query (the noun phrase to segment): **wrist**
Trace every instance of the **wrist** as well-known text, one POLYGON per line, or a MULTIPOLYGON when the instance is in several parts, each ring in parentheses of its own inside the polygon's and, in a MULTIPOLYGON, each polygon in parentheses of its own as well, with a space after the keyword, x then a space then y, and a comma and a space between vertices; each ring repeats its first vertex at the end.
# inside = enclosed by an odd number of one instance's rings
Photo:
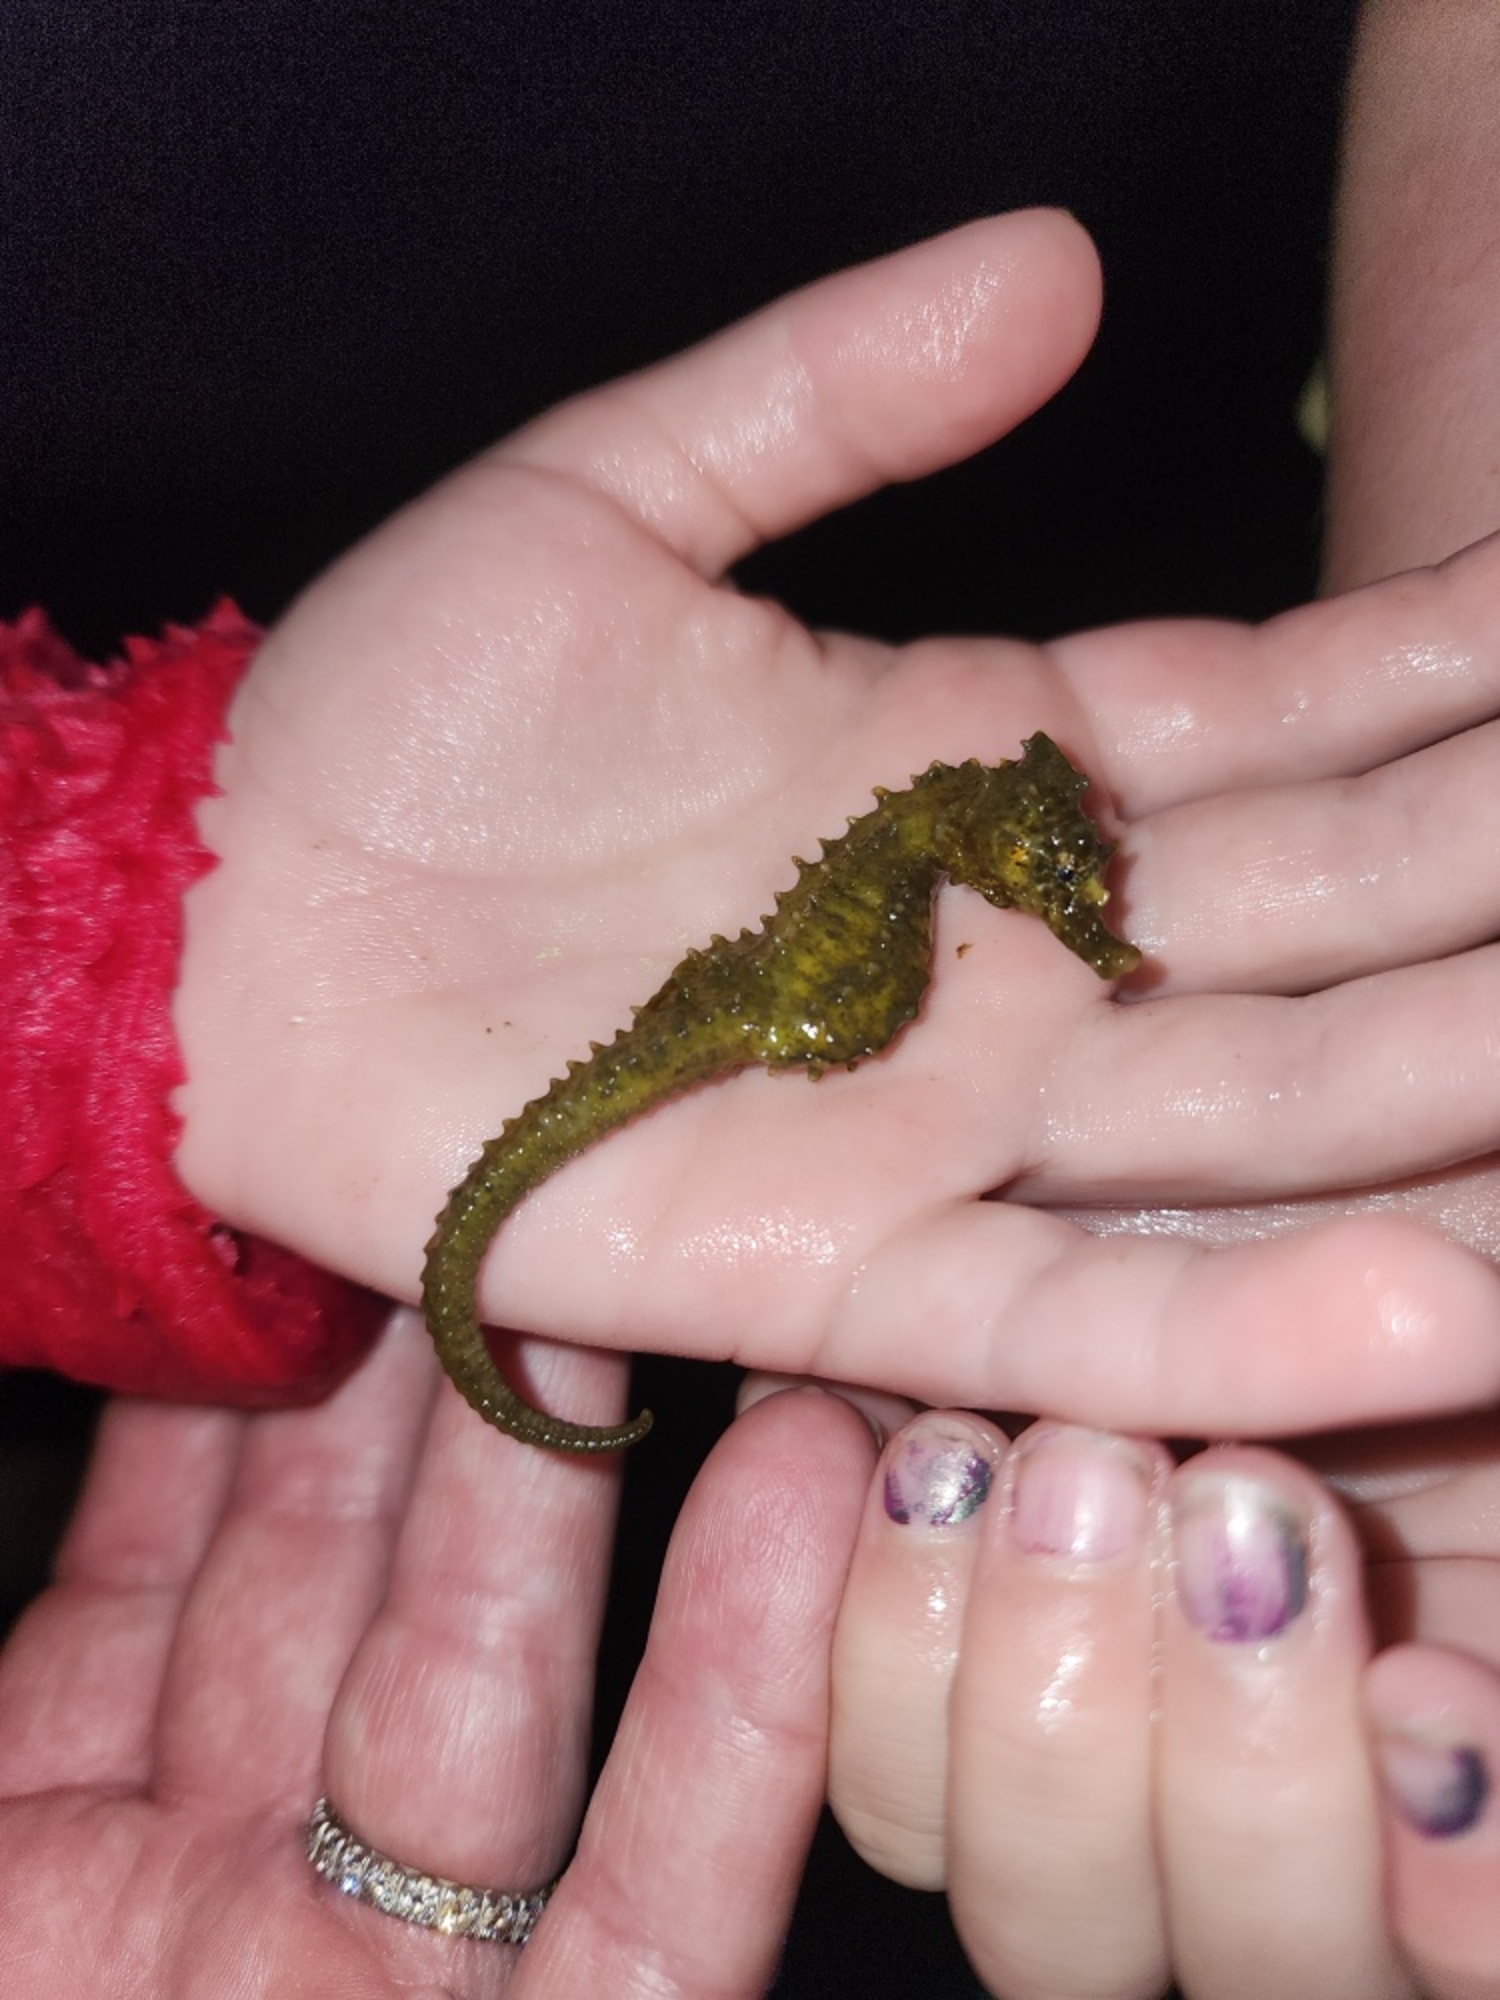
POLYGON ((0 994, 10 1031, 0 1056, 0 1101, 15 1137, 0 1176, 0 1360, 50 1367, 107 1387, 170 1397, 279 1402, 319 1390, 351 1364, 375 1327, 378 1301, 281 1249, 228 1228, 184 1189, 171 1164, 179 1126, 171 1095, 184 1076, 170 1013, 182 942, 182 896, 213 863, 196 832, 195 806, 212 788, 212 762, 228 702, 253 653, 259 634, 227 604, 194 631, 172 630, 160 642, 132 641, 123 659, 101 669, 77 660, 36 614, 0 634, 0 793, 7 805, 8 851, 0 865, 0 922, 6 931, 0 994))

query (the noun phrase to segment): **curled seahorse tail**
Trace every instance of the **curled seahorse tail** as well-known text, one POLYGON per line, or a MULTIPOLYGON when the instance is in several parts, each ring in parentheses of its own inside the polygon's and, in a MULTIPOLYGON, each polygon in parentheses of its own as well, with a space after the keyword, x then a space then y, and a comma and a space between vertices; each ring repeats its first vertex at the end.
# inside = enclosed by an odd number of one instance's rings
POLYGON ((618 1426, 592 1426, 553 1417, 527 1404, 504 1380, 489 1350, 476 1310, 478 1270, 496 1228, 520 1197, 520 1191, 497 1201, 492 1158, 499 1141, 487 1146, 453 1192, 426 1250, 421 1305, 444 1370, 473 1409, 486 1421, 522 1441, 558 1451, 593 1454, 622 1448, 643 1439, 653 1424, 649 1410, 618 1426))
POLYGON ((847 833, 822 844, 821 861, 796 861, 797 881, 782 891, 761 927, 690 953, 608 1046, 596 1045, 491 1141, 452 1195, 428 1246, 423 1305, 443 1365, 471 1405, 484 1419, 524 1441, 566 1451, 598 1452, 633 1443, 650 1428, 649 1412, 618 1427, 592 1427, 555 1420, 528 1406, 502 1379, 486 1347, 475 1299, 479 1268, 492 1237, 527 1193, 597 1139, 680 1091, 751 1065, 817 1075, 834 1064, 854 1065, 883 1048, 917 1014, 931 974, 933 892, 943 876, 981 893, 994 907, 1031 912, 1104 979, 1133 971, 1140 954, 1104 927, 1104 870, 1113 850, 1078 803, 1089 782, 1044 734, 1029 738, 1022 758, 991 766, 934 764, 901 793, 876 787, 876 807, 848 821, 847 833))
POLYGON ((685 1037, 679 1031, 679 988, 670 981, 631 1024, 584 1062, 575 1062, 487 1143, 450 1195, 427 1247, 423 1281, 423 1309, 439 1358, 466 1401, 487 1421, 523 1442, 572 1453, 601 1453, 636 1443, 652 1426, 650 1411, 618 1426, 591 1426, 555 1418, 532 1407, 505 1382, 489 1351, 479 1320, 476 1294, 480 1266, 498 1229, 528 1193, 599 1138, 693 1083, 743 1062, 732 1032, 685 1037))

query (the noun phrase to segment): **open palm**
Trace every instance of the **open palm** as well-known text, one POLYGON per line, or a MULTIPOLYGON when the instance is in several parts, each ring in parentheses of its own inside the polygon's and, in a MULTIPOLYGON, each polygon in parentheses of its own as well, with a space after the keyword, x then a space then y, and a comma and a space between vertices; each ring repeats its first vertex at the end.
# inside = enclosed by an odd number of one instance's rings
POLYGON ((431 1217, 481 1141, 594 1039, 607 1038, 693 943, 757 920, 816 839, 936 757, 998 759, 1044 728, 1098 781, 1090 805, 1124 839, 1117 921, 1152 960, 1124 1007, 1034 923, 945 890, 938 913, 935 981, 922 1019, 883 1057, 817 1084, 750 1073, 666 1107, 566 1168, 509 1222, 486 1269, 482 1304, 495 1322, 614 1349, 650 1346, 873 1382, 925 1398, 1037 1409, 1135 1428, 1273 1430, 1470 1400, 1500 1382, 1489 1269, 1393 1220, 1362 1220, 1213 1254, 1160 1233, 1102 1242, 1054 1209, 1305 1198, 1477 1157, 1500 1124, 1500 1087, 1486 1023, 1498 1017, 1500 953, 1470 949, 1495 922, 1494 886, 1452 878, 1450 852, 1483 852, 1485 807, 1468 781, 1500 694, 1500 551, 1264 628, 1142 627, 1050 647, 942 639, 903 649, 808 631, 722 582, 747 550, 885 481, 913 477, 986 444, 1052 392, 1084 353, 1098 309, 1097 267, 1085 238, 1058 215, 990 221, 809 290, 669 365, 570 404, 477 461, 375 536, 306 596, 269 640, 238 700, 205 835, 224 863, 192 896, 179 1022, 189 1065, 183 1175, 216 1210, 398 1295, 413 1296, 431 1217), (1285 1289, 1329 1298, 1319 1356, 1275 1335, 1285 1289), (1415 826, 1458 817, 1422 848, 1415 826))

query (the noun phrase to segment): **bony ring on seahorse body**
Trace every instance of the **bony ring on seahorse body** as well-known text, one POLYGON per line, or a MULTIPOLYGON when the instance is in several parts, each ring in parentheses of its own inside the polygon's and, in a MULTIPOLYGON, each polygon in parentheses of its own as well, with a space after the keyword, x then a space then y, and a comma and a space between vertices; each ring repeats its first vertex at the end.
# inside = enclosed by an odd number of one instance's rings
POLYGON ((876 788, 877 804, 807 863, 758 930, 691 952, 608 1046, 598 1045, 503 1127, 452 1192, 427 1248, 422 1306, 443 1366, 470 1404, 490 1423, 524 1441, 567 1452, 602 1452, 635 1442, 651 1427, 648 1411, 620 1427, 587 1426, 552 1417, 526 1404, 504 1381, 485 1344, 475 1301, 479 1266, 500 1225, 527 1193, 600 1137, 676 1093, 746 1067, 801 1068, 814 1079, 833 1066, 853 1067, 889 1044, 918 1011, 930 977, 933 900, 942 879, 977 889, 993 906, 1032 912, 1104 979, 1123 977, 1139 964, 1140 952, 1108 931, 1099 913, 1109 896, 1102 877, 1112 851, 1078 803, 1089 782, 1045 734, 1027 741, 1022 758, 992 766, 935 764, 900 792, 876 788))
POLYGON ((553 1885, 527 1892, 509 1892, 471 1887, 410 1868, 359 1841, 339 1817, 326 1797, 318 1801, 304 1831, 305 1852, 314 1869, 339 1891, 403 1921, 456 1937, 521 1946, 527 1942, 548 1901, 553 1885))

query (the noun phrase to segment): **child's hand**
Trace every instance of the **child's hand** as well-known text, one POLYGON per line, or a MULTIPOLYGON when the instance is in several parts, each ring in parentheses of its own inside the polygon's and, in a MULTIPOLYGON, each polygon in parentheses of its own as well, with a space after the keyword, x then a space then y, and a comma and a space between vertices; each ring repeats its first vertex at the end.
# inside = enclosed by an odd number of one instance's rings
POLYGON ((1306 1467, 1267 1450, 1217 1447, 1176 1467, 1158 1445, 1039 1423, 1008 1448, 995 1427, 968 1415, 927 1411, 890 1441, 872 1489, 836 1639, 832 1798, 847 1831, 871 1863, 904 1882, 945 1889, 980 1976, 1007 2000, 1158 1994, 1174 1978, 1191 2000, 1310 1994, 1333 2000, 1428 1993, 1452 2000, 1500 1992, 1500 1815, 1486 1789, 1500 1765, 1500 1457, 1493 1423, 1417 1439, 1343 1441, 1332 1447, 1354 1519, 1306 1467), (1414 1641, 1373 1660, 1373 1648, 1396 1637, 1414 1641))
POLYGON ((205 832, 223 864, 192 892, 178 1017, 187 1060, 183 1177, 214 1210, 396 1294, 415 1295, 421 1248, 446 1191, 505 1116, 622 1023, 691 944, 759 920, 798 853, 935 758, 1005 757, 1043 728, 1097 779, 1093 808, 1125 828, 1111 917, 1151 955, 1126 1006, 1031 920, 943 891, 935 979, 924 1014, 888 1054, 816 1084, 751 1072, 668 1105, 570 1164, 509 1220, 483 1277, 488 1318, 604 1347, 669 1349, 874 1382, 930 1400, 1030 1409, 1148 1431, 1260 1433, 1462 1403, 1500 1388, 1499 1289, 1490 1268, 1394 1221, 1357 1219, 1209 1256, 1184 1224, 1104 1244, 1055 1211, 1316 1198, 1479 1159, 1500 1127, 1500 949, 1481 946, 1500 913, 1486 757, 1500 699, 1500 548, 1264 628, 1139 627, 1052 646, 941 638, 903 649, 807 630, 723 583, 746 551, 889 480, 912 478, 987 444, 1059 386, 1092 337, 1099 277, 1088 240, 1064 217, 1029 213, 978 225, 806 290, 688 355, 562 408, 455 476, 340 564, 273 633, 241 694, 205 832), (1289 1303, 1323 1295, 1351 1258, 1369 1275, 1320 1326, 1317 1362, 1284 1334, 1289 1303))

